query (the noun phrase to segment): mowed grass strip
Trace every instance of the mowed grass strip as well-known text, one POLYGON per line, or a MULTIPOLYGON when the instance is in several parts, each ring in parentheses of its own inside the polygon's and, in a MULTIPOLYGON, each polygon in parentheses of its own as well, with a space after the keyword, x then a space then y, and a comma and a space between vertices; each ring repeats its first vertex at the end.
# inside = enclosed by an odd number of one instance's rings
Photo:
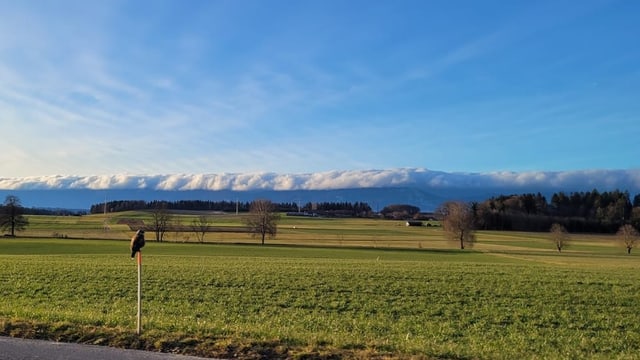
POLYGON ((136 264, 128 257, 127 242, 42 239, 1 239, 0 244, 0 296, 0 314, 5 334, 56 338, 212 356, 250 358, 272 357, 289 358, 367 358, 371 357, 489 359, 534 358, 635 358, 640 351, 640 317, 638 313, 640 286, 638 256, 585 254, 577 255, 534 252, 475 252, 451 250, 412 250, 150 243, 144 249, 143 338, 135 338, 136 290, 136 264), (29 323, 39 330, 29 335, 29 323))

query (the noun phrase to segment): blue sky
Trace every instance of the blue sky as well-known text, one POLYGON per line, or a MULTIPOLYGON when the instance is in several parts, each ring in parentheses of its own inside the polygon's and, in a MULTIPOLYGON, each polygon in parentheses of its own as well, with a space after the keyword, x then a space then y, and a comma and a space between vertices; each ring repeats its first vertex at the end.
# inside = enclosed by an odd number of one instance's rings
POLYGON ((349 170, 423 168, 449 172, 560 171, 603 169, 636 169, 640 167, 640 2, 634 1, 241 1, 18 1, 0 0, 0 131, 2 138, 0 177, 66 175, 242 173, 308 173, 349 170))

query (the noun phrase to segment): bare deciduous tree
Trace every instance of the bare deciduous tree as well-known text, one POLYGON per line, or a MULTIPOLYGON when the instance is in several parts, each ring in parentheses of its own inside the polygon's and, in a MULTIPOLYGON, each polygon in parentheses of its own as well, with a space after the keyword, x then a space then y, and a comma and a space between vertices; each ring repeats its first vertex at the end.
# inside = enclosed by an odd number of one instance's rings
POLYGON ((261 237, 261 244, 264 245, 267 234, 271 238, 275 237, 277 230, 277 223, 279 219, 279 214, 276 213, 275 205, 271 201, 262 199, 261 200, 257 200, 251 203, 249 214, 245 219, 245 223, 248 227, 250 232, 254 237, 259 236, 261 237))
POLYGON ((553 223, 550 229, 551 239, 557 248, 558 252, 561 252, 563 248, 567 247, 569 242, 570 238, 569 234, 564 226, 557 223, 553 223))
POLYGON ((172 216, 167 208, 167 203, 163 201, 159 201, 151 212, 153 224, 152 225, 152 229, 155 233, 157 242, 162 242, 165 234, 169 229, 169 225, 172 220, 172 216))
POLYGON ((627 254, 630 254, 632 249, 638 242, 640 238, 638 231, 631 225, 627 224, 620 227, 616 235, 626 248, 627 250, 627 254))
POLYGON ((7 195, 4 204, 0 208, 0 228, 3 231, 10 230, 9 236, 15 236, 15 231, 21 231, 25 229, 28 224, 28 219, 23 214, 23 209, 19 197, 12 195, 7 195))
POLYGON ((197 238, 200 243, 204 243, 205 234, 209 231, 209 227, 211 222, 211 217, 204 215, 202 215, 192 221, 191 226, 192 231, 194 232, 197 238))
POLYGON ((460 250, 466 247, 472 247, 475 241, 474 226, 474 215, 470 205, 463 202, 453 201, 455 202, 447 202, 443 204, 438 208, 437 213, 441 220, 444 232, 446 237, 460 246, 460 250))

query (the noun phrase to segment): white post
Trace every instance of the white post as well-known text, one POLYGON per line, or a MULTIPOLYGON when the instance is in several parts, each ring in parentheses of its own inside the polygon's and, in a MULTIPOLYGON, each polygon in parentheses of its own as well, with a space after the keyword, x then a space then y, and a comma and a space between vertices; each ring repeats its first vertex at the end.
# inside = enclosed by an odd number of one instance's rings
POLYGON ((137 295, 137 335, 141 334, 141 300, 142 296, 141 280, 142 266, 141 251, 137 251, 137 270, 138 268, 137 275, 138 280, 137 295))

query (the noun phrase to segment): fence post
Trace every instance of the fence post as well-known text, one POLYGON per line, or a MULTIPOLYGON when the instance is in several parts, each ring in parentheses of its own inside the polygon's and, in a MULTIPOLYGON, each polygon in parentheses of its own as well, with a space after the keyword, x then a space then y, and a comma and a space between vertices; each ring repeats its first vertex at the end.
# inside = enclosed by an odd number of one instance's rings
POLYGON ((141 334, 141 328, 142 322, 141 324, 142 308, 141 310, 142 300, 141 302, 142 296, 141 278, 142 272, 142 258, 141 251, 137 251, 137 277, 138 281, 137 294, 137 335, 141 334))

